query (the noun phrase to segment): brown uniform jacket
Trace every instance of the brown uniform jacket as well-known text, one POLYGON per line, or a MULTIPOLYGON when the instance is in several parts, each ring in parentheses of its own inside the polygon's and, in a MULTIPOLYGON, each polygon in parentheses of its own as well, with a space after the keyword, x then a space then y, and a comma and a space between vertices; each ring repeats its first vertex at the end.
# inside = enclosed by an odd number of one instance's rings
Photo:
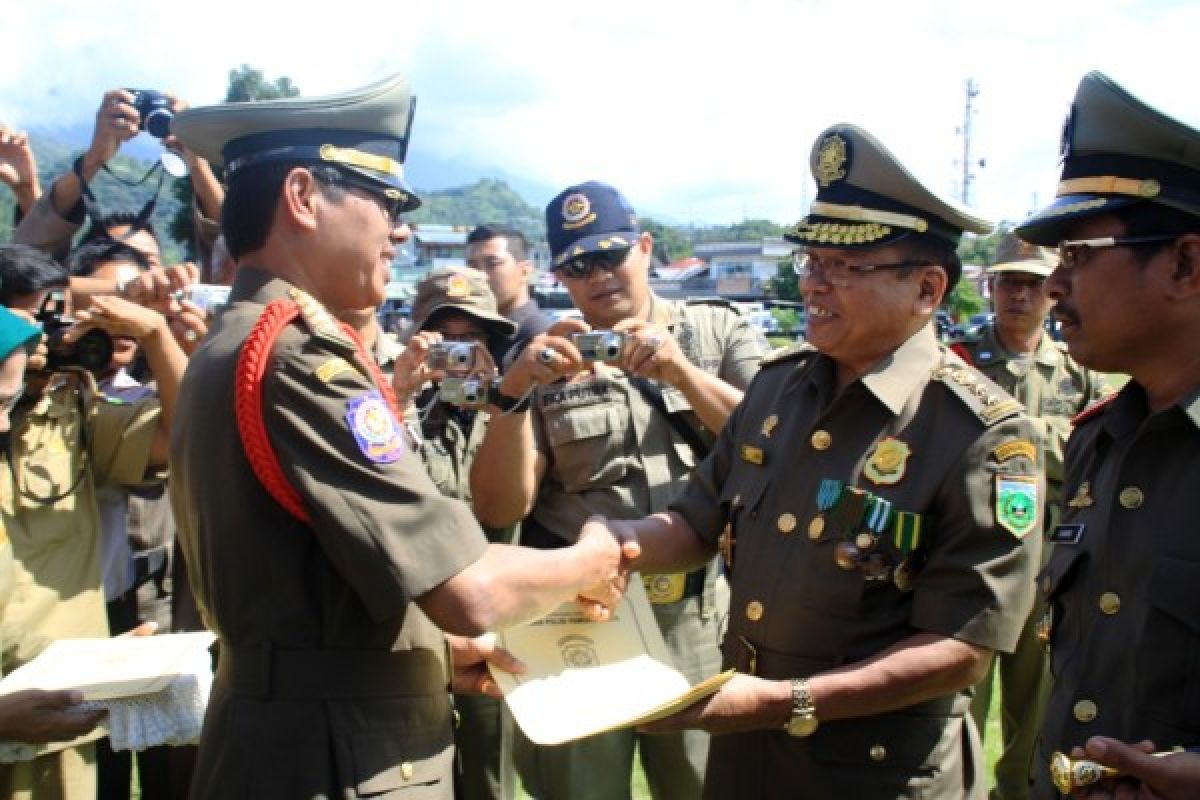
POLYGON ((1035 797, 1055 797, 1045 766, 1055 749, 1067 752, 1096 734, 1127 741, 1153 740, 1159 749, 1200 745, 1200 542, 1196 520, 1200 518, 1200 390, 1171 408, 1150 414, 1142 387, 1132 380, 1107 405, 1079 423, 1068 445, 1064 518, 1049 537, 1056 549, 1039 580, 1050 605, 1051 668, 1054 682, 1044 721, 1035 769, 1035 797))
MULTIPOLYGON (((415 797, 451 798, 452 734, 443 636, 413 601, 478 559, 487 544, 465 505, 440 496, 410 445, 397 460, 388 461, 369 445, 381 429, 352 421, 375 387, 360 369, 353 346, 321 335, 298 319, 277 338, 264 379, 262 405, 268 435, 286 477, 308 509, 310 524, 300 523, 273 500, 250 469, 234 418, 234 370, 242 345, 269 301, 288 298, 289 285, 254 267, 240 269, 229 304, 188 366, 172 436, 170 493, 190 579, 205 620, 220 639, 219 668, 206 718, 192 796, 196 798, 293 798, 374 796, 409 788, 415 797)), ((390 445, 399 442, 397 423, 382 425, 390 445)))
MULTIPOLYGON (((725 665, 770 679, 798 678, 861 661, 918 632, 931 632, 1000 650, 1011 650, 1029 610, 1040 546, 1038 519, 1024 521, 1016 534, 1000 525, 1000 489, 1027 486, 1022 509, 1037 516, 1041 461, 1031 425, 1008 395, 939 346, 929 325, 838 395, 833 360, 803 346, 768 360, 681 497, 671 504, 705 541, 716 543, 728 523, 721 550, 732 553, 730 625, 723 646, 725 665), (921 516, 922 535, 908 562, 908 592, 899 588, 891 569, 906 559, 887 526, 873 547, 883 569, 841 568, 835 561, 836 548, 857 536, 839 504, 821 513, 818 492, 825 479, 864 489, 892 503, 895 511, 921 516)), ((969 797, 981 793, 983 763, 962 695, 947 696, 907 709, 860 719, 825 722, 809 738, 791 738, 782 730, 713 737, 705 790, 706 798, 969 797)))

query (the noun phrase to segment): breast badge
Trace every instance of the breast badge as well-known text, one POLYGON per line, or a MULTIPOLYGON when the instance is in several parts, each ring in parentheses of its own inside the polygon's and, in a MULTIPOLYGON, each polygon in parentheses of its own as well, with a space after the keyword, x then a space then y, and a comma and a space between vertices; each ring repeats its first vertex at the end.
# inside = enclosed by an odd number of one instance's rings
POLYGON ((863 473, 866 478, 877 485, 893 485, 899 482, 904 476, 908 459, 911 454, 911 450, 905 442, 892 438, 887 438, 880 441, 864 466, 863 473))
POLYGON ((393 463, 401 457, 405 450, 404 440, 401 429, 381 395, 375 390, 349 401, 346 414, 347 423, 362 453, 370 460, 376 463, 393 463))

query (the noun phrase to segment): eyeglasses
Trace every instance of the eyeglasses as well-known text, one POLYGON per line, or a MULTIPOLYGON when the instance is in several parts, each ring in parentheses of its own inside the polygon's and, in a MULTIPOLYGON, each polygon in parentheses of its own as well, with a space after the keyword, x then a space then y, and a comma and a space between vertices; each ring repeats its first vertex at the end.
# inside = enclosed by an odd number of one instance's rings
POLYGON ((573 279, 584 279, 590 276, 595 269, 599 268, 611 273, 621 266, 625 261, 629 253, 629 248, 615 250, 596 252, 573 257, 554 269, 565 277, 573 279))
POLYGON ((1153 235, 1107 237, 1078 240, 1065 240, 1059 243, 1058 250, 1061 268, 1065 270, 1073 270, 1087 261, 1094 249, 1135 246, 1172 241, 1179 238, 1180 234, 1151 234, 1153 235))
POLYGON ((408 196, 403 192, 390 188, 386 189, 365 180, 360 180, 352 177, 348 174, 337 170, 329 169, 315 169, 311 172, 321 182, 331 185, 339 185, 366 193, 381 206, 390 222, 394 226, 398 224, 407 204, 408 196))
POLYGON ((23 384, 14 394, 6 397, 0 396, 0 412, 11 414, 15 409, 23 396, 25 388, 23 384))
POLYGON ((806 249, 798 249, 792 253, 793 265, 794 270, 800 280, 814 278, 838 287, 846 287, 851 285, 855 277, 876 271, 931 266, 931 262, 911 259, 889 263, 865 265, 852 265, 838 259, 826 261, 819 260, 806 249))
POLYGON ((1025 289, 1032 291, 1037 291, 1045 284, 1045 278, 1039 275, 1017 272, 1001 272, 994 275, 993 280, 996 287, 1014 291, 1025 289))

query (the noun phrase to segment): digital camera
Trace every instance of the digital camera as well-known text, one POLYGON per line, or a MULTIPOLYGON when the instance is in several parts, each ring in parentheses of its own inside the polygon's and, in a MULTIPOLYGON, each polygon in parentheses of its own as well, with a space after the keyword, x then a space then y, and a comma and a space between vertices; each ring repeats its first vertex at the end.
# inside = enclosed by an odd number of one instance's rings
POLYGON ((194 284, 189 286, 182 291, 182 298, 194 304, 207 313, 213 312, 223 307, 227 303, 231 290, 229 286, 213 284, 194 284))
POLYGON ((439 399, 443 402, 448 404, 466 408, 481 408, 488 404, 490 396, 491 381, 486 379, 454 377, 444 378, 439 387, 439 399))
POLYGON ((96 328, 91 329, 73 343, 65 340, 65 332, 76 324, 76 320, 66 315, 64 311, 65 301, 60 292, 53 295, 53 305, 43 309, 36 317, 46 335, 46 342, 48 351, 45 372, 52 372, 73 367, 78 367, 95 372, 105 369, 113 359, 114 345, 112 338, 106 331, 96 328))
POLYGON ((579 351, 584 361, 614 362, 620 359, 626 340, 625 333, 608 330, 598 330, 585 333, 572 334, 571 341, 579 351))
POLYGON ((468 371, 475 364, 477 344, 472 342, 438 342, 431 346, 427 354, 426 363, 431 369, 441 370, 451 373, 460 373, 468 371))
POLYGON ((165 139, 170 133, 171 122, 174 116, 169 98, 160 91, 145 89, 127 89, 134 97, 133 104, 140 116, 140 128, 158 139, 165 139))

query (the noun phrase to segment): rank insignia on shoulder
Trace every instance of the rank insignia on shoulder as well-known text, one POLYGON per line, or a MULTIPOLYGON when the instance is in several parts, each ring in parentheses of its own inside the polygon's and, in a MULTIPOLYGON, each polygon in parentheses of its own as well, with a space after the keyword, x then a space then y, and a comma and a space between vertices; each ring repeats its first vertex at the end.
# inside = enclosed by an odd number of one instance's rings
POLYGON ((899 482, 905 474, 907 461, 911 453, 911 448, 904 442, 890 437, 879 441, 863 469, 863 475, 869 480, 878 485, 893 485, 899 482))
POLYGON ((378 391, 371 391, 361 396, 351 399, 347 406, 346 419, 360 449, 367 458, 376 463, 393 463, 403 455, 406 449, 402 430, 399 423, 393 416, 387 404, 378 391))
POLYGON ((765 457, 764 451, 760 448, 746 444, 741 445, 741 458, 746 462, 761 465, 764 463, 765 457))
POLYGON ((1067 524, 1057 524, 1048 538, 1051 542, 1063 544, 1077 544, 1082 540, 1086 525, 1082 523, 1067 524))
POLYGON ((347 371, 351 372, 355 371, 354 367, 342 357, 333 357, 318 366, 314 373, 321 382, 325 383, 329 383, 337 376, 347 371))
POLYGON ((1015 440, 1000 445, 994 448, 992 452, 998 462, 1002 463, 1019 456, 1023 456, 1032 461, 1036 461, 1037 453, 1037 448, 1032 442, 1025 440, 1015 440))
POLYGON ((1040 503, 1037 478, 1030 476, 998 476, 996 478, 996 504, 995 508, 997 524, 1018 538, 1022 538, 1035 528, 1038 520, 1040 503))

